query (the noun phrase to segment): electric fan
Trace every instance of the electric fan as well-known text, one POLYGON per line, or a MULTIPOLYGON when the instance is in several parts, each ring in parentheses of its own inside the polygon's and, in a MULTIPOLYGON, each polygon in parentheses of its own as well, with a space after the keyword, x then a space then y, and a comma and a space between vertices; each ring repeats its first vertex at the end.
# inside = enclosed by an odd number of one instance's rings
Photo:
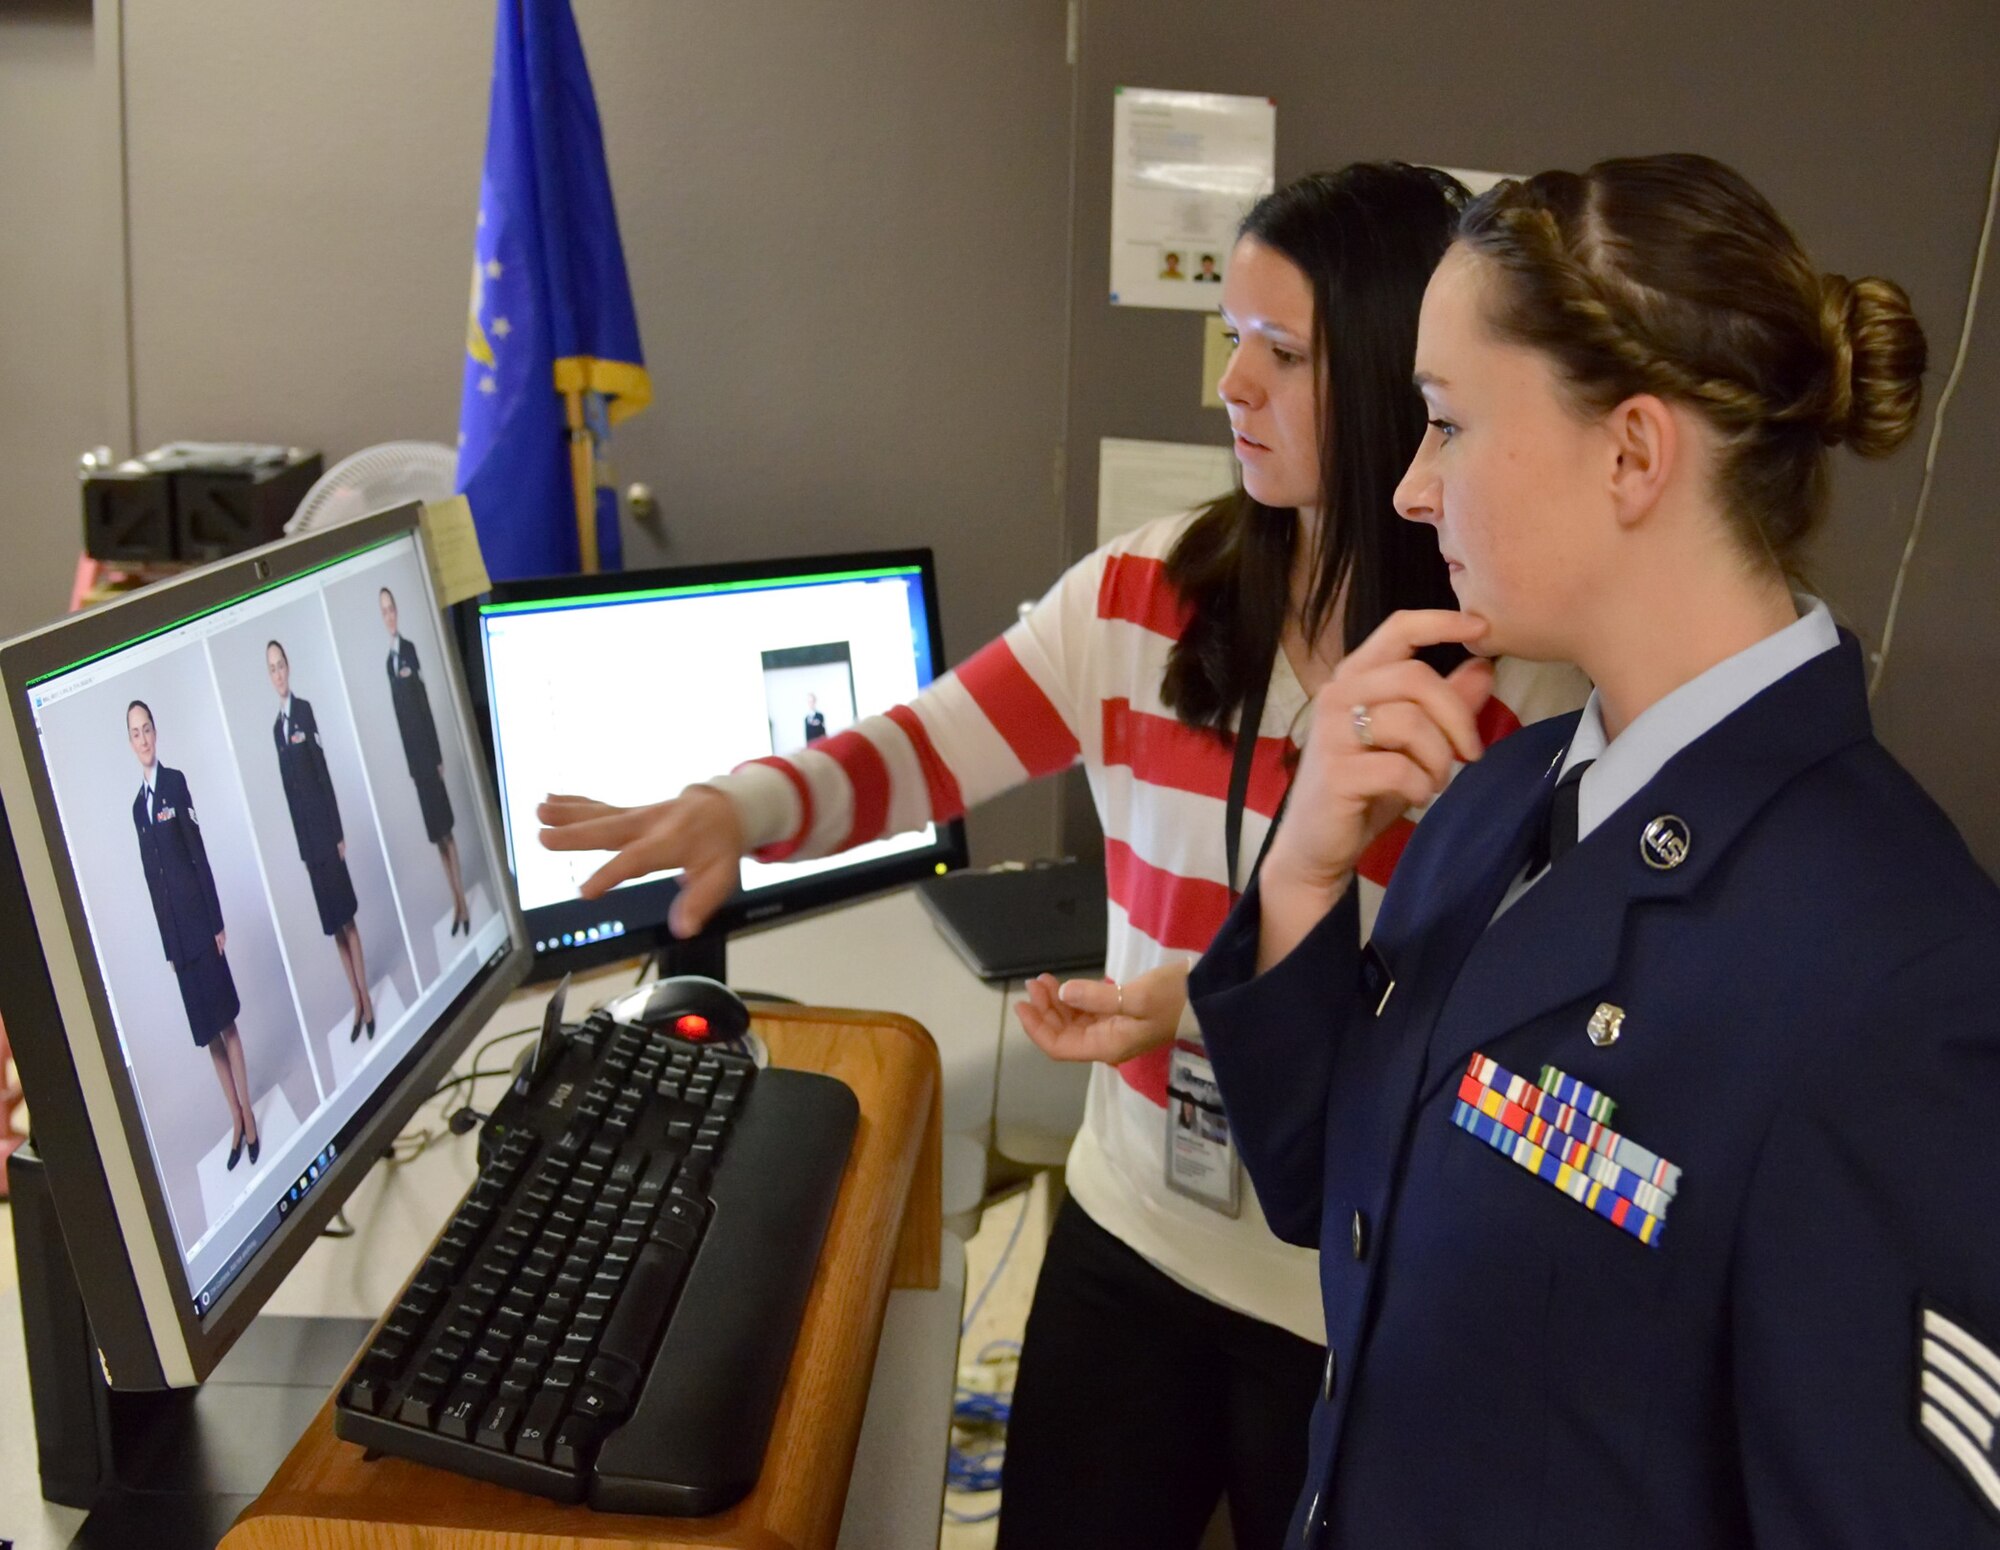
POLYGON ((444 445, 419 441, 397 441, 362 449, 339 461, 310 487, 284 529, 288 535, 330 527, 416 500, 437 502, 456 492, 456 453, 444 445))

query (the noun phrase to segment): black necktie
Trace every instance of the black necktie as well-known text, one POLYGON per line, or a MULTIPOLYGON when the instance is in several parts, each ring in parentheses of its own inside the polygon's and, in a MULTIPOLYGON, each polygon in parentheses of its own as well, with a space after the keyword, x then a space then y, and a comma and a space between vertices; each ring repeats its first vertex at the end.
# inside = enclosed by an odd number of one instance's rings
POLYGON ((1531 878, 1558 861, 1577 843, 1580 784, 1583 776, 1594 761, 1587 759, 1579 762, 1566 771, 1559 780, 1530 858, 1528 874, 1531 878))

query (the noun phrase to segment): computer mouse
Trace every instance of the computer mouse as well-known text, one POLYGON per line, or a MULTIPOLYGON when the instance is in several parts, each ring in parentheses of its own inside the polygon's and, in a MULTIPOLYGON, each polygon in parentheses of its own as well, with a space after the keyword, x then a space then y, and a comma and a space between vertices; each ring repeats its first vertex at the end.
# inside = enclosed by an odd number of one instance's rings
POLYGON ((725 985, 704 975, 679 975, 655 981, 639 1012, 624 1019, 648 1027, 660 1027, 693 1041, 728 1045, 740 1040, 749 1032, 750 1014, 743 1001, 725 985))

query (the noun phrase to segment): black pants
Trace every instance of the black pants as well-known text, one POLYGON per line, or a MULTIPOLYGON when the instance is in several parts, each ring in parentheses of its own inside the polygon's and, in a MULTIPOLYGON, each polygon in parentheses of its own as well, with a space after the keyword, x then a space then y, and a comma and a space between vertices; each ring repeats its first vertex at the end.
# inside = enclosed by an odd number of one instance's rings
POLYGON ((1225 1493, 1238 1550, 1268 1550, 1281 1544, 1306 1468, 1307 1425, 1321 1375, 1324 1350, 1274 1325, 1231 1311, 1183 1287, 1091 1220, 1073 1199, 1064 1202, 1052 1232, 1030 1313, 1006 1443, 998 1550, 1193 1550, 1225 1493))

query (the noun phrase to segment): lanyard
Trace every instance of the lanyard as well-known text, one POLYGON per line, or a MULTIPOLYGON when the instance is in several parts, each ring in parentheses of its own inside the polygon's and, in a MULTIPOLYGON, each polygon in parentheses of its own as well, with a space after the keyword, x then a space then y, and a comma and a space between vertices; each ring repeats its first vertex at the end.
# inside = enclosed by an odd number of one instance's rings
MULTIPOLYGON (((1232 897, 1240 893, 1237 882, 1242 822, 1251 771, 1269 684, 1269 675, 1256 682, 1247 695, 1240 712, 1225 810, 1225 850, 1228 884, 1232 897)), ((1253 875, 1267 853, 1289 796, 1288 782, 1251 870, 1253 875)))

